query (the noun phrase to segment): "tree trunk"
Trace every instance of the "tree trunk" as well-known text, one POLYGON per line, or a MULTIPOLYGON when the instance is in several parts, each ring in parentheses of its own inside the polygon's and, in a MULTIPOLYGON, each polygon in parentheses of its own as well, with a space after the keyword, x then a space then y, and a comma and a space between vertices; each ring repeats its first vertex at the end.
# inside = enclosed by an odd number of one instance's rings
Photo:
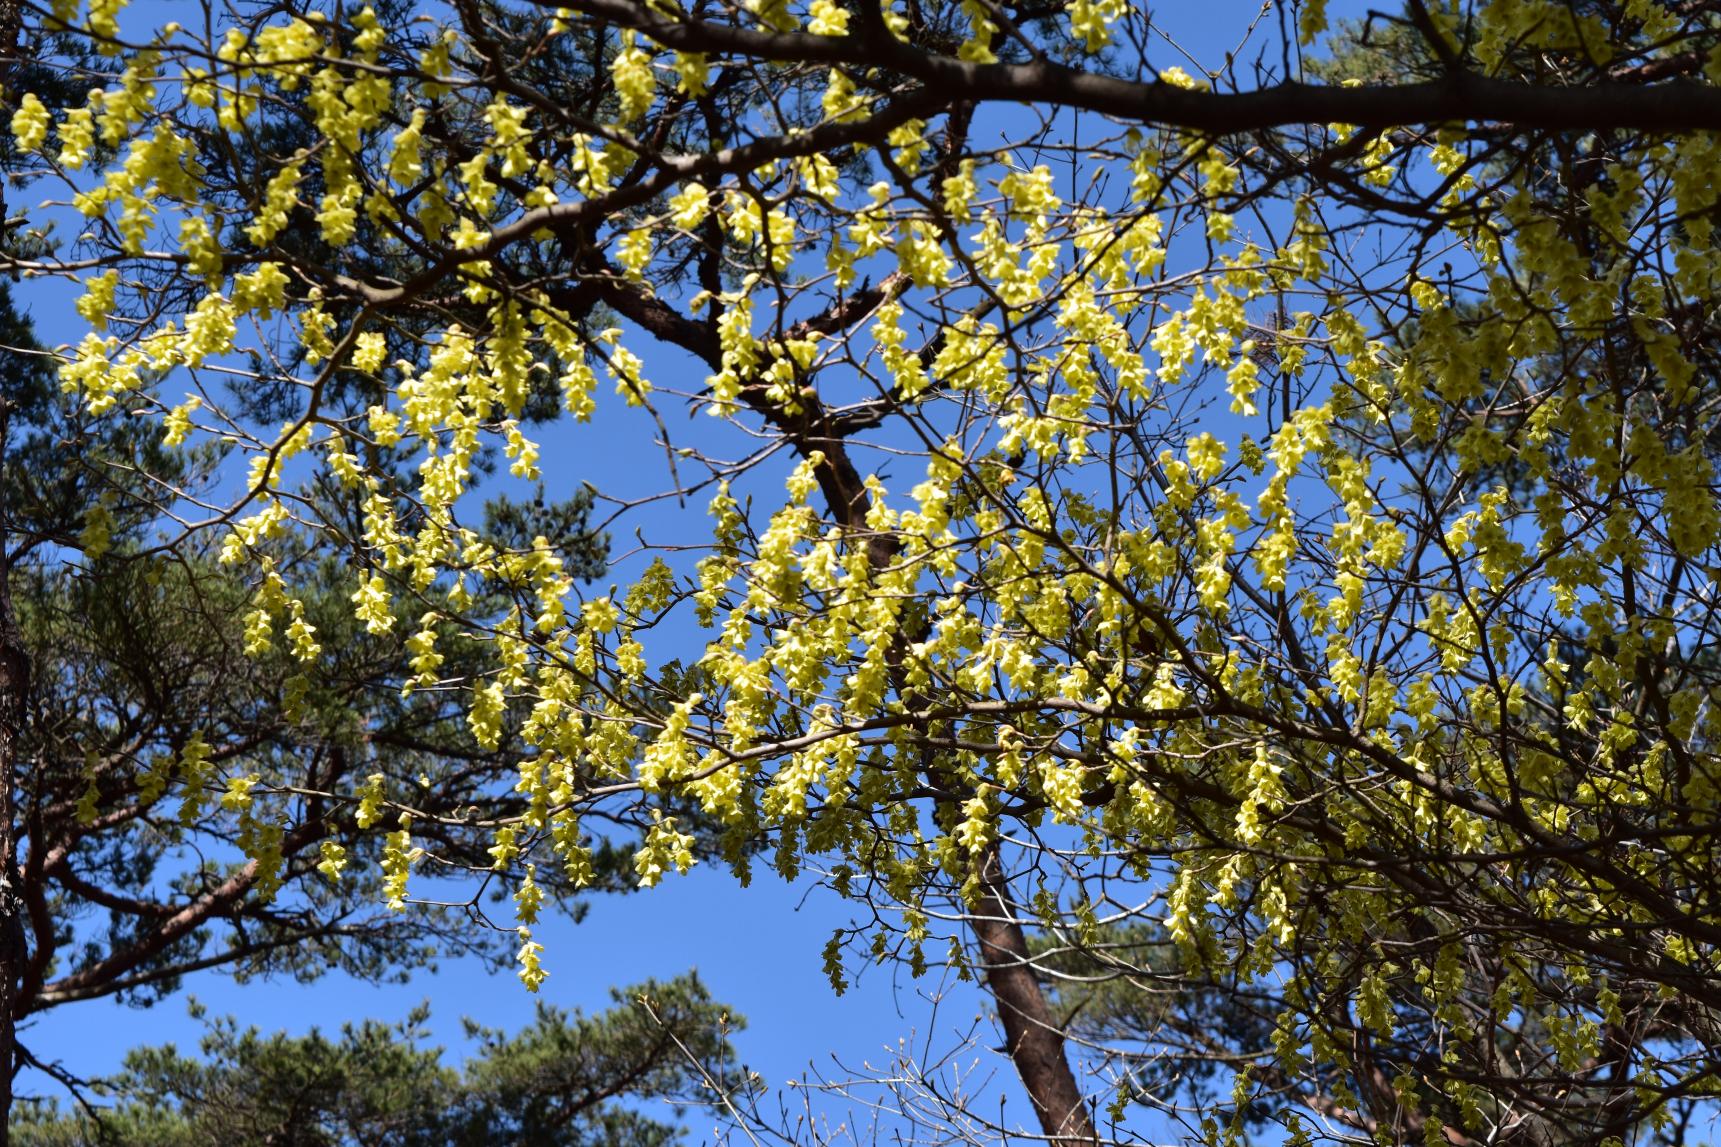
MULTIPOLYGON (((17 992, 27 957, 24 935, 24 911, 18 880, 14 787, 20 770, 17 756, 23 732, 31 664, 16 623, 10 591, 10 556, 8 549, 9 493, 0 481, 0 1147, 9 1143, 9 1119, 12 1102, 12 1084, 18 1061, 15 1035, 17 992)), ((0 459, 5 455, 9 417, 4 400, 0 398, 0 459)))
POLYGON ((22 901, 18 884, 14 786, 19 771, 17 757, 23 725, 30 667, 12 611, 9 587, 10 572, 5 552, 5 534, 0 530, 0 1147, 9 1143, 9 1118, 12 1102, 12 1083, 17 1064, 14 1011, 17 1000, 17 988, 27 959, 22 901))
POLYGON ((1056 1147, 1076 1147, 1098 1142, 1083 1093, 1067 1058, 1063 1035, 1032 965, 1024 929, 1011 906, 1008 887, 996 845, 983 860, 982 897, 977 912, 969 918, 979 944, 986 984, 997 1003, 1006 1038, 1006 1049, 1029 1096, 1044 1133, 1056 1147))

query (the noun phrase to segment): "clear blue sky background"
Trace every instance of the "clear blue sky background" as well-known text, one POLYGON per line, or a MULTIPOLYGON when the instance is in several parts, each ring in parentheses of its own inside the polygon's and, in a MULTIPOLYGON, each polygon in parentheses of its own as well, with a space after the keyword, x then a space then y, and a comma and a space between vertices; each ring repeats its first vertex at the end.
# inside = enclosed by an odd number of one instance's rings
MULTIPOLYGON (((737 1040, 742 1058, 774 1087, 805 1074, 837 1076, 833 1055, 851 1070, 868 1060, 883 1067, 900 1039, 948 1049, 988 1005, 974 985, 911 981, 895 968, 869 969, 843 998, 832 995, 819 955, 833 928, 851 923, 850 907, 806 883, 790 887, 762 865, 752 888, 740 890, 725 871, 705 868, 638 895, 594 899, 584 923, 548 918, 536 929, 551 975, 540 996, 552 1004, 595 1011, 609 1005, 609 988, 697 969, 714 995, 747 1017, 749 1027, 737 1040), (928 998, 943 993, 935 1020, 928 998)), ((231 1013, 266 1030, 336 1029, 344 1022, 368 1017, 398 1021, 418 1002, 429 1001, 436 1038, 454 1050, 461 1046, 460 1016, 512 1031, 529 1020, 534 1002, 510 973, 491 976, 471 961, 453 960, 405 985, 374 987, 334 975, 311 985, 260 981, 242 987, 215 972, 191 977, 185 987, 216 1014, 231 1013)), ((133 1010, 102 1001, 65 1007, 31 1021, 24 1037, 34 1054, 87 1076, 115 1069, 127 1049, 143 1043, 194 1044, 201 1030, 178 998, 150 1010, 133 1010)), ((636 453, 653 435, 645 415, 610 401, 594 427, 562 426, 543 436, 545 477, 552 492, 588 479, 606 492, 624 496, 661 489, 661 457, 646 462, 636 453), (620 434, 611 418, 629 423, 620 434)), ((1154 13, 1169 22, 1179 45, 1209 67, 1219 67, 1260 8, 1258 0, 1211 0, 1201 4, 1167 4, 1154 13)), ((18 295, 35 315, 43 342, 75 341, 80 336, 60 286, 25 283, 18 295)), ((653 542, 704 529, 703 496, 683 511, 667 504, 642 518, 653 542)), ((647 354, 647 374, 660 384, 691 390, 702 385, 704 371, 683 358, 647 354)), ((1031 1124, 1032 1114, 1000 1057, 985 1066, 999 1071, 988 1106, 1002 1099, 1009 1122, 1031 1124)), ((160 1, 132 4, 121 26, 131 30, 155 18, 184 17, 180 5, 160 1)), ((1151 62, 1196 71, 1190 60, 1162 40, 1155 43, 1151 62)), ((59 1089, 37 1072, 20 1079, 22 1092, 55 1093, 59 1089)), ((703 437, 702 428, 665 409, 675 436, 703 437)), ((1260 36, 1239 63, 1272 39, 1270 13, 1260 36)), ((708 1121, 690 1120, 695 1139, 707 1138, 708 1121)), ((615 551, 631 549, 630 538, 617 537, 615 551)), ((606 579, 626 583, 625 565, 606 579)), ((839 1104, 825 1104, 834 1119, 843 1117, 839 1104)), ((725 443, 732 452, 743 449, 730 434, 725 443)))

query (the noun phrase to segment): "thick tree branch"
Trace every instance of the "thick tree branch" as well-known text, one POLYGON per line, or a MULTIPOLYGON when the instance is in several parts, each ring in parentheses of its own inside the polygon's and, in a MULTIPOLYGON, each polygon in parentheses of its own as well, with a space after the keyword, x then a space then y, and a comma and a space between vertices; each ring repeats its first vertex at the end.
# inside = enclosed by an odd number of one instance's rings
POLYGON ((1521 83, 1458 70, 1438 81, 1352 87, 1313 85, 1290 81, 1251 91, 1230 93, 1194 91, 1166 83, 1133 81, 1048 62, 977 64, 920 49, 887 36, 879 40, 772 32, 666 15, 658 8, 625 0, 560 0, 557 5, 640 32, 677 51, 729 54, 778 63, 804 63, 892 73, 919 81, 940 93, 941 103, 962 100, 1055 105, 1097 112, 1122 119, 1215 134, 1243 133, 1304 124, 1349 123, 1371 128, 1454 122, 1498 122, 1534 130, 1636 130, 1657 133, 1721 129, 1721 88, 1683 81, 1652 84, 1605 82, 1567 86, 1521 83))

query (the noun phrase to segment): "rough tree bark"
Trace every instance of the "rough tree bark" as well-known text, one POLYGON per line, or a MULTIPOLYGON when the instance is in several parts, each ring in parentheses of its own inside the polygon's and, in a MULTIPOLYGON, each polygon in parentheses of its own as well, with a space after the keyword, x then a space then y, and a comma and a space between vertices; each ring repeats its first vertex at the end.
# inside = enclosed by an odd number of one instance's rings
MULTIPOLYGON (((19 770, 17 756, 23 725, 31 664, 14 616, 10 594, 10 556, 8 550, 8 492, 0 481, 0 1147, 9 1143, 9 1116, 12 1103, 12 1082, 17 1063, 15 1012, 18 985, 27 956, 24 934, 24 911, 17 878, 14 784, 19 770)), ((0 397, 0 458, 7 449, 9 413, 5 400, 0 397)))

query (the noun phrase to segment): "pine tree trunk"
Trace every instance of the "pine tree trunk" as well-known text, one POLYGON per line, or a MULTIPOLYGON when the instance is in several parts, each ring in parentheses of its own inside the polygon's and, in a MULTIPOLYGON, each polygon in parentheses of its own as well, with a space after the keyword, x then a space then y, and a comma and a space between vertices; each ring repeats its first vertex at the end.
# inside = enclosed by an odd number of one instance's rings
POLYGON ((1085 1147, 1098 1141, 1082 1091, 1068 1060, 1063 1035, 1031 963, 1026 934, 1012 906, 997 847, 992 848, 984 860, 981 903, 970 922, 979 944, 987 986, 997 1003, 1006 1038, 1006 1048, 1036 1112, 1041 1128, 1055 1147, 1085 1147))
MULTIPOLYGON (((18 754, 25 717, 31 664, 13 613, 8 523, 10 514, 9 493, 0 481, 0 1147, 9 1144, 9 1120, 13 1097, 12 1086, 17 1063, 15 1012, 18 988, 26 960, 23 907, 18 882, 17 850, 14 788, 19 772, 18 754)), ((0 459, 5 455, 9 419, 5 401, 0 399, 0 459)))
MULTIPOLYGON (((0 530, 0 1147, 9 1143, 9 1119, 12 1102, 12 1084, 17 1062, 15 1011, 18 988, 27 957, 24 939, 24 916, 18 881, 14 786, 19 771, 17 757, 24 718, 30 666, 13 614, 10 593, 10 571, 5 552, 5 534, 0 530)), ((5 507, 0 501, 0 521, 5 507)))

